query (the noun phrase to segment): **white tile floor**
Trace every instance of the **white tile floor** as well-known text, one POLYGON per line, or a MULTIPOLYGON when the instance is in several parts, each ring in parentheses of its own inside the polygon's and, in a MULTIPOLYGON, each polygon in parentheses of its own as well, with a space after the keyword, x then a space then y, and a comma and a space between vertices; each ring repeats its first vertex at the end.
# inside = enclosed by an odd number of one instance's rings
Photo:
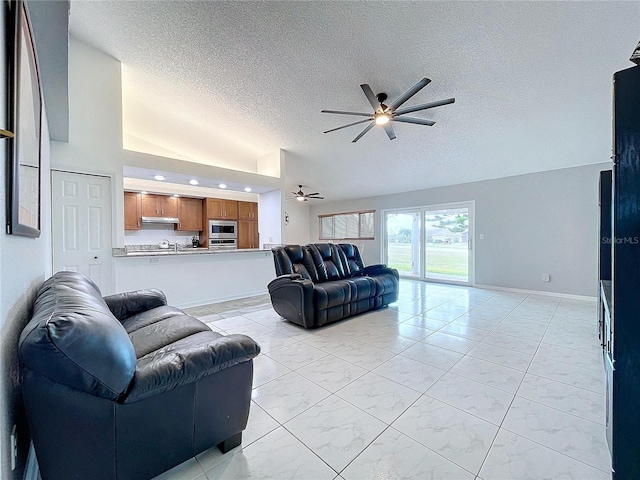
POLYGON ((400 300, 392 306, 315 330, 305 330, 282 320, 267 303, 199 317, 215 330, 228 333, 244 333, 256 339, 263 351, 255 360, 253 400, 242 446, 224 455, 214 448, 156 478, 163 480, 262 479, 381 479, 554 479, 610 479, 610 461, 604 428, 603 372, 596 329, 596 306, 594 302, 501 292, 402 280, 400 300))

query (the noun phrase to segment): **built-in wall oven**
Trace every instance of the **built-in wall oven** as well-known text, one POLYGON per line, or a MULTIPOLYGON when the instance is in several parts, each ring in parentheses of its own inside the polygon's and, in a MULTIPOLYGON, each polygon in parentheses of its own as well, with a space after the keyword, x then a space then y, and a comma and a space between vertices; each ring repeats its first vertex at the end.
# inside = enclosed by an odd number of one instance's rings
POLYGON ((223 220, 209 220, 208 224, 209 242, 209 249, 237 249, 237 221, 223 220))

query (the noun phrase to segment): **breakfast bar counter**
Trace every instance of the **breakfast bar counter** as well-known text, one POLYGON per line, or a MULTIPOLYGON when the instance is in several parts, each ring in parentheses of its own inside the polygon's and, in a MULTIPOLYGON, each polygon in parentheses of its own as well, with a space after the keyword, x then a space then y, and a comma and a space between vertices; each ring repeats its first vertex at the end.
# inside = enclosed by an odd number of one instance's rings
POLYGON ((152 256, 181 255, 217 254, 253 253, 258 252, 266 252, 271 253, 271 250, 263 249, 220 249, 218 250, 201 247, 196 248, 188 247, 181 247, 177 251, 172 248, 166 249, 161 249, 157 248, 153 249, 140 249, 118 248, 113 248, 113 257, 138 257, 143 256, 147 257, 152 256))
POLYGON ((151 288, 158 288, 164 292, 170 304, 183 308, 197 306, 258 295, 267 293, 267 285, 275 277, 272 250, 254 249, 220 250, 211 250, 204 248, 181 248, 177 252, 172 249, 141 249, 129 247, 113 249, 113 258, 115 270, 115 289, 120 292, 151 288))

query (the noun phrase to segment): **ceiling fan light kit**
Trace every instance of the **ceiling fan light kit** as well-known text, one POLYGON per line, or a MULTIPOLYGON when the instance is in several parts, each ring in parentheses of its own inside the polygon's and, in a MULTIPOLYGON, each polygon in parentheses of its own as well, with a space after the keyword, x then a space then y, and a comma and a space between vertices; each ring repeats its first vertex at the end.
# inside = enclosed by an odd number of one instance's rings
POLYGON ((401 117, 405 114, 424 110, 450 104, 455 102, 455 98, 451 98, 432 102, 402 109, 397 109, 432 81, 425 77, 401 95, 388 106, 383 103, 388 97, 385 93, 374 94, 372 90, 368 84, 361 84, 360 87, 374 110, 374 114, 356 112, 329 110, 322 110, 321 113, 325 113, 368 117, 364 120, 355 122, 325 131, 324 133, 328 133, 352 126, 365 123, 370 123, 365 128, 351 143, 356 142, 376 125, 382 126, 390 140, 396 139, 396 135, 390 122, 398 122, 429 126, 433 126, 436 122, 419 118, 405 117, 401 117))
POLYGON ((325 198, 321 196, 319 196, 319 192, 312 193, 308 194, 305 194, 302 190, 303 185, 298 185, 300 191, 296 192, 291 192, 291 194, 295 196, 287 198, 289 199, 293 199, 294 198, 298 201, 305 202, 309 200, 310 199, 317 199, 321 200, 325 198))

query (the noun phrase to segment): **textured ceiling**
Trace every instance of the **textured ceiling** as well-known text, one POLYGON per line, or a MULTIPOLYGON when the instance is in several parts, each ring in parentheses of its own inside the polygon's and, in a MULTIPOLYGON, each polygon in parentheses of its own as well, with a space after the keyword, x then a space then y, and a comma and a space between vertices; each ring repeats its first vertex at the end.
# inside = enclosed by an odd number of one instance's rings
POLYGON ((71 34, 120 60, 132 87, 123 96, 132 114, 124 134, 195 160, 208 154, 240 163, 280 148, 286 150, 287 188, 301 183, 333 200, 391 193, 606 161, 610 157, 612 73, 632 65, 627 61, 638 40, 639 2, 256 2, 161 2, 71 1, 71 34), (375 92, 385 91, 392 100, 425 75, 433 81, 404 105, 409 106, 455 96, 457 103, 413 115, 437 121, 433 127, 394 123, 398 139, 390 141, 378 126, 356 143, 350 142, 362 129, 360 125, 325 135, 322 131, 358 120, 353 117, 321 114, 322 109, 369 111, 370 107, 358 84, 369 83, 375 92), (167 143, 167 125, 184 140, 183 145, 167 143))

